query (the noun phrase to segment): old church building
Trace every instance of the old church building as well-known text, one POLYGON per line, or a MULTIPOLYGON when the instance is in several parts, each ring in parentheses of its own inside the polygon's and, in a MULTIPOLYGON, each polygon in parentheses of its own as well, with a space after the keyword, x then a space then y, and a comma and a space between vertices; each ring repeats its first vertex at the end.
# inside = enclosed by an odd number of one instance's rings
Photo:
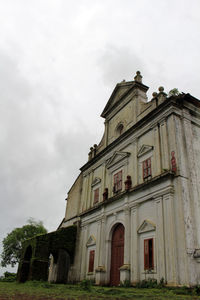
MULTIPOLYGON (((105 127, 104 134, 100 143, 90 148, 88 161, 80 168, 81 172, 68 193, 66 213, 60 227, 67 227, 73 224, 78 224, 78 230, 74 263, 69 266, 68 281, 80 281, 87 278, 93 280, 98 284, 118 285, 121 281, 128 280, 133 284, 143 279, 154 278, 159 281, 162 277, 170 285, 189 285, 200 284, 200 101, 189 94, 181 94, 168 97, 161 86, 157 93, 153 93, 152 101, 147 101, 147 86, 143 84, 141 75, 138 71, 133 81, 123 81, 117 84, 101 115, 105 120, 105 127)), ((50 268, 49 278, 54 277, 50 268)))

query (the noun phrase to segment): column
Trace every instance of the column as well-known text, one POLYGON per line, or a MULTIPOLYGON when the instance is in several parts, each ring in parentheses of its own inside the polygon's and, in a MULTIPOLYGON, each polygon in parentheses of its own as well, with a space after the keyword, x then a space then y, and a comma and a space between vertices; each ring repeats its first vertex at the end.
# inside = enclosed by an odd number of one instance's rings
POLYGON ((133 171, 132 186, 134 186, 138 184, 138 165, 137 150, 137 138, 133 143, 133 154, 132 152, 133 167, 132 165, 133 171))
POLYGON ((166 267, 166 279, 169 285, 176 285, 178 284, 177 271, 177 263, 176 246, 175 233, 174 214, 173 195, 169 194, 163 196, 164 219, 164 225, 165 243, 165 247, 166 267))
POLYGON ((130 209, 128 206, 127 209, 126 207, 124 211, 125 217, 125 239, 124 243, 125 241, 124 250, 124 264, 129 265, 130 263, 130 209))
POLYGON ((169 149, 168 140, 166 124, 166 120, 164 120, 160 125, 160 139, 161 149, 161 153, 162 169, 161 171, 169 170, 170 169, 169 158, 169 149))
POLYGON ((82 229, 82 239, 81 243, 82 251, 82 255, 80 255, 81 263, 81 277, 80 279, 82 280, 86 278, 87 270, 87 249, 86 245, 88 237, 88 226, 84 226, 82 229))
POLYGON ((103 199, 103 197, 104 189, 109 187, 106 186, 106 169, 105 162, 101 164, 103 165, 101 166, 102 170, 102 174, 101 189, 101 193, 100 198, 101 196, 100 201, 104 200, 103 199))
POLYGON ((97 254, 98 256, 98 266, 96 269, 96 284, 99 285, 104 285, 105 283, 105 271, 106 273, 105 264, 105 256, 106 251, 105 246, 105 217, 103 216, 101 220, 98 223, 98 241, 97 248, 99 248, 99 250, 97 254))
POLYGON ((191 202, 193 205, 194 217, 192 218, 197 229, 195 233, 196 237, 196 248, 200 249, 200 229, 199 231, 200 225, 200 208, 199 193, 198 189, 199 183, 197 180, 198 177, 197 172, 197 168, 195 160, 193 145, 193 139, 194 139, 193 135, 191 121, 187 118, 189 118, 189 113, 185 111, 185 113, 184 111, 185 116, 183 119, 183 126, 185 135, 186 145, 186 150, 188 162, 188 174, 190 181, 190 194, 191 202))
POLYGON ((86 211, 87 202, 87 198, 88 182, 88 174, 86 175, 84 175, 83 180, 83 187, 82 198, 82 202, 81 207, 82 211, 81 211, 82 213, 85 209, 86 211))
MULTIPOLYGON (((130 280, 130 209, 126 204, 125 207, 124 211, 125 219, 125 231, 124 248, 124 264, 120 269, 120 281, 123 282, 126 280, 130 280)), ((126 203, 128 199, 125 199, 126 203)))
POLYGON ((91 202, 93 197, 91 196, 93 196, 92 193, 92 188, 91 188, 93 177, 93 172, 91 171, 88 176, 89 176, 88 184, 87 195, 87 208, 88 210, 91 206, 91 202))
POLYGON ((153 154, 154 152, 153 172, 153 176, 156 175, 160 174, 161 172, 162 167, 161 162, 160 144, 160 135, 159 130, 160 130, 157 124, 156 128, 155 126, 153 131, 154 135, 154 150, 153 154))
POLYGON ((131 227, 130 234, 131 252, 130 256, 131 270, 131 282, 134 283, 138 282, 139 278, 138 269, 138 264, 139 260, 138 253, 138 235, 137 231, 138 225, 138 210, 137 206, 135 206, 131 208, 131 227))
POLYGON ((163 210, 163 202, 162 197, 155 198, 156 210, 156 255, 157 259, 156 259, 158 266, 157 264, 158 280, 159 280, 162 278, 166 279, 166 268, 165 263, 166 265, 165 256, 165 246, 164 235, 165 237, 164 229, 163 210))
POLYGON ((108 122, 110 121, 107 120, 104 122, 105 126, 105 146, 109 145, 108 144, 108 122))

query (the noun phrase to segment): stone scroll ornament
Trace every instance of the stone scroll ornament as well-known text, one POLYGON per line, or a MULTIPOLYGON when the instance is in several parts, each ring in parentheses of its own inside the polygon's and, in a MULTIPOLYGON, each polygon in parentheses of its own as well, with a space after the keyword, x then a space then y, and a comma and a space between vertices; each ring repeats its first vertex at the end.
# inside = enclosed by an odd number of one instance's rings
POLYGON ((176 151, 172 151, 171 154, 171 158, 172 156, 171 160, 171 164, 172 172, 176 173, 177 169, 176 163, 175 152, 176 151))

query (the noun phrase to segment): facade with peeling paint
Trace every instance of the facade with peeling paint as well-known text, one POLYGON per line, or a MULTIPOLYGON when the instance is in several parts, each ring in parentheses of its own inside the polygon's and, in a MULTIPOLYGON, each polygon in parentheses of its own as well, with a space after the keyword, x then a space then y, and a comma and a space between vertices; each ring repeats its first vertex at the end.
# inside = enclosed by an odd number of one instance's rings
POLYGON ((117 84, 101 115, 105 120, 105 129, 103 137, 99 144, 90 148, 88 162, 80 168, 81 172, 68 194, 66 213, 60 227, 66 227, 73 224, 78 224, 78 231, 74 263, 70 267, 68 275, 68 281, 80 281, 87 278, 93 280, 99 285, 104 284, 117 285, 121 282, 128 280, 133 284, 143 279, 154 278, 159 281, 163 278, 170 285, 189 285, 200 284, 200 152, 200 101, 189 94, 180 94, 176 96, 167 97, 162 86, 157 93, 153 93, 153 99, 148 102, 146 94, 148 87, 142 83, 142 76, 138 71, 133 81, 128 82, 124 81, 117 84))

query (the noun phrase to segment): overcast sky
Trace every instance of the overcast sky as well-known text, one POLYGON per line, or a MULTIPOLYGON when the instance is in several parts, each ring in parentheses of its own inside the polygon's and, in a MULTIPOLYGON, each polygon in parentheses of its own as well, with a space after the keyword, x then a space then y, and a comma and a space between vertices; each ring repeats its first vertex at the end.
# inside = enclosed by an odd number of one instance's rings
POLYGON ((194 0, 122 0, 0 0, 0 199, 1 203, 0 218, 0 242, 13 228, 23 226, 30 217, 43 221, 48 231, 55 230, 64 217, 67 192, 79 173, 79 169, 87 160, 87 155, 91 146, 100 141, 104 129, 103 120, 99 117, 116 83, 124 80, 133 80, 136 71, 140 70, 143 76, 143 83, 150 87, 148 97, 162 85, 166 91, 176 87, 182 92, 187 92, 200 99, 200 61, 199 57, 200 49, 200 0, 194 0))

